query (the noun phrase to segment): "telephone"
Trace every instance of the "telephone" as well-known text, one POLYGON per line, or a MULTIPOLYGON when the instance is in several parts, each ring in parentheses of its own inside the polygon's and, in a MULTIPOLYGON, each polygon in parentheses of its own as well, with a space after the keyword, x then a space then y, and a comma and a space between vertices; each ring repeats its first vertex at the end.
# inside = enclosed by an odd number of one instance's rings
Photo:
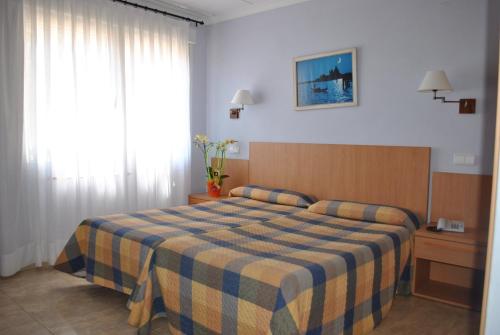
POLYGON ((454 232, 459 232, 463 233, 464 231, 464 223, 463 221, 455 220, 450 220, 443 218, 439 218, 438 221, 436 229, 438 231, 442 231, 440 230, 454 232))

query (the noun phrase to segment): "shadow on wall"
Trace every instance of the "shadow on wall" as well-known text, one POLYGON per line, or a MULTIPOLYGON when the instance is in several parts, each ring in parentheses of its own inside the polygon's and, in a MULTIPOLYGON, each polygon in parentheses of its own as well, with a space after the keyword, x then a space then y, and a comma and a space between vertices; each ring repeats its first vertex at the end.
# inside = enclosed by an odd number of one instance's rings
POLYGON ((484 114, 483 122, 484 122, 482 143, 483 153, 482 151, 483 167, 484 171, 492 170, 493 160, 493 152, 495 137, 495 128, 497 97, 498 73, 499 46, 500 28, 500 17, 498 14, 500 11, 500 0, 488 0, 487 9, 488 14, 486 22, 487 40, 486 46, 485 73, 485 89, 484 114))
POLYGON ((259 90, 253 90, 252 88, 251 93, 252 91, 252 97, 254 101, 254 104, 261 104, 265 102, 265 94, 263 91, 259 90))

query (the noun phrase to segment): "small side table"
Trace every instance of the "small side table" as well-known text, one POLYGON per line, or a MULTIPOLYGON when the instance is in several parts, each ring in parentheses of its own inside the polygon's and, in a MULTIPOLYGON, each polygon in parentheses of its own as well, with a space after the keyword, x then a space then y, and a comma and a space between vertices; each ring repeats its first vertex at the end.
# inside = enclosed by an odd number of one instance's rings
POLYGON ((414 283, 413 291, 414 295, 457 306, 476 310, 480 310, 482 295, 482 287, 486 254, 486 246, 487 232, 466 228, 465 233, 441 232, 431 232, 426 230, 427 224, 416 232, 414 262, 415 266, 414 283))
POLYGON ((197 193, 193 194, 188 195, 188 204, 190 205, 202 203, 210 201, 216 201, 226 199, 230 196, 226 195, 222 195, 219 197, 212 197, 207 194, 209 193, 197 193))

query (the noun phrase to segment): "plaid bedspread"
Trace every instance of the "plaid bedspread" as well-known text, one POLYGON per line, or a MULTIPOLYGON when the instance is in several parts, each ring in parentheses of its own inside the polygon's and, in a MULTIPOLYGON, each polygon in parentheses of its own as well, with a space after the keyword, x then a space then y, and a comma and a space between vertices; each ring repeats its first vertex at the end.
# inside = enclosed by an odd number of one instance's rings
POLYGON ((148 268, 153 249, 166 240, 185 235, 198 234, 225 228, 232 228, 251 223, 265 221, 275 217, 289 214, 301 210, 301 208, 263 202, 244 198, 237 197, 218 201, 208 202, 192 206, 183 206, 166 209, 155 209, 126 214, 119 214, 104 216, 86 220, 79 225, 55 263, 55 268, 72 274, 85 268, 87 280, 96 284, 129 294, 134 290, 137 280, 144 267, 148 268))
POLYGON ((148 277, 131 297, 131 314, 128 323, 140 328, 140 333, 148 333, 151 318, 166 316, 170 333, 178 334, 364 334, 378 325, 390 309, 400 278, 408 269, 413 242, 413 231, 403 226, 364 222, 323 215, 305 211, 259 223, 165 241, 155 250, 148 277))

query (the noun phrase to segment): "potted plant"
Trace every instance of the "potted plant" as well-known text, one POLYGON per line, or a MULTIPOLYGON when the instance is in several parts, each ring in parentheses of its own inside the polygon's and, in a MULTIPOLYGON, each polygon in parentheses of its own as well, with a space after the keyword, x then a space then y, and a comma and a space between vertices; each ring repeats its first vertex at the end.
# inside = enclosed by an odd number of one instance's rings
POLYGON ((236 141, 229 139, 219 142, 211 142, 207 136, 202 134, 195 135, 194 142, 195 146, 199 148, 202 152, 204 157, 205 168, 207 181, 207 191, 210 196, 219 198, 224 179, 230 177, 224 174, 224 166, 226 157, 226 153, 228 145, 236 142, 236 141), (214 166, 211 165, 210 154, 215 147, 215 158, 216 158, 214 166))

